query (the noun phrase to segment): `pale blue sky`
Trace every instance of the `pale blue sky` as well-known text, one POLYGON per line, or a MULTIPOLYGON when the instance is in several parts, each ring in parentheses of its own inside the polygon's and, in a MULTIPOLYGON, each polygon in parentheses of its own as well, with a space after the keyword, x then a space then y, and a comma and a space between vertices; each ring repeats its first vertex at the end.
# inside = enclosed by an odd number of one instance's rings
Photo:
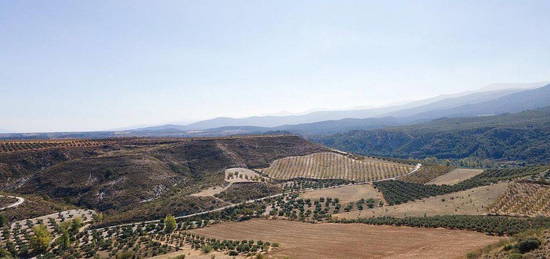
POLYGON ((374 106, 481 88, 490 83, 547 81, 550 77, 550 1, 268 1, 204 1, 13 1, 0 1, 0 128, 15 131, 62 131, 97 130, 144 124, 151 124, 225 116, 237 117, 286 111, 299 112, 320 108, 341 109, 359 106, 374 106))

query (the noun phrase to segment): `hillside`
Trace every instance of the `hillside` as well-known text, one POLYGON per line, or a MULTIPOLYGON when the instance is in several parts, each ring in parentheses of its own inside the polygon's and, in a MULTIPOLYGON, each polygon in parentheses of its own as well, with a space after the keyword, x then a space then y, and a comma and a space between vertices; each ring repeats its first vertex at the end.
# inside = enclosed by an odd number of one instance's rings
POLYGON ((550 147, 549 143, 550 135, 550 107, 512 114, 480 117, 454 118, 441 119, 414 125, 372 130, 359 130, 328 136, 319 136, 311 139, 315 141, 338 149, 367 155, 422 159, 430 157, 441 159, 462 159, 466 158, 487 159, 505 161, 517 161, 531 163, 546 163, 550 154, 550 147))
MULTIPOLYGON (((195 197, 187 196, 205 186, 224 183, 224 169, 235 167, 256 168, 267 167, 272 161, 289 156, 305 155, 328 150, 320 146, 308 142, 296 136, 247 136, 245 137, 185 139, 113 139, 100 141, 103 145, 93 146, 55 146, 38 150, 22 148, 14 151, 0 153, 0 174, 1 190, 9 190, 16 193, 41 195, 71 204, 107 212, 148 209, 157 206, 161 206, 172 213, 186 213, 196 210, 218 206, 213 198, 195 197), (171 198, 170 201, 180 200, 172 205, 163 203, 171 196, 177 194, 178 198, 171 198)), ((153 217, 152 213, 139 216, 153 217)), ((131 212, 124 217, 134 217, 131 212)), ((20 146, 33 146, 20 144, 20 146)))

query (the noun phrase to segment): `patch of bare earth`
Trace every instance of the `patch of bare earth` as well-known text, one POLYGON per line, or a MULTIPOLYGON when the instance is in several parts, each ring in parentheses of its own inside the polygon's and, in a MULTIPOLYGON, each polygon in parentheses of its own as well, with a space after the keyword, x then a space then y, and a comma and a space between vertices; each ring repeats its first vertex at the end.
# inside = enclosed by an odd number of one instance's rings
POLYGON ((191 194, 191 196, 200 197, 211 197, 222 192, 228 188, 229 186, 229 185, 225 187, 219 186, 215 186, 204 189, 197 193, 191 194))
POLYGON ((459 169, 455 169, 448 173, 440 176, 434 179, 427 183, 428 184, 443 185, 453 185, 482 173, 485 170, 481 169, 473 169, 457 168, 459 169))
POLYGON ((364 210, 347 212, 334 215, 333 217, 340 218, 350 219, 362 217, 376 217, 385 216, 400 217, 415 216, 456 215, 478 215, 487 214, 489 209, 506 190, 509 183, 504 182, 487 186, 483 186, 459 192, 425 198, 424 199, 391 206, 387 206, 364 210))
POLYGON ((499 241, 501 238, 470 231, 386 226, 378 226, 362 224, 338 224, 332 223, 312 224, 293 221, 256 219, 242 222, 234 222, 212 225, 205 228, 193 230, 193 232, 213 238, 241 240, 246 239, 261 240, 280 243, 280 247, 270 253, 276 258, 287 256, 291 258, 461 258, 469 251, 481 248, 492 243, 499 241))
POLYGON ((354 202, 363 199, 368 199, 370 198, 380 200, 384 200, 382 194, 374 188, 372 184, 362 184, 360 185, 350 185, 334 188, 315 190, 307 191, 301 194, 299 198, 308 199, 318 199, 322 197, 339 198, 341 205, 349 202, 354 202))

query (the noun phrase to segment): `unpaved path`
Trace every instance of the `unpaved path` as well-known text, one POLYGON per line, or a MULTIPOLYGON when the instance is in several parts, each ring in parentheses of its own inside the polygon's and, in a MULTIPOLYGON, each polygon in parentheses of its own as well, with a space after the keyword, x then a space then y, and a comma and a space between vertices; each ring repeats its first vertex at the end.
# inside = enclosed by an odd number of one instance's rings
POLYGON ((16 202, 4 207, 0 208, 0 211, 10 208, 13 208, 18 206, 24 203, 25 199, 21 197, 13 196, 8 196, 0 195, 0 197, 13 198, 17 199, 17 201, 16 202))

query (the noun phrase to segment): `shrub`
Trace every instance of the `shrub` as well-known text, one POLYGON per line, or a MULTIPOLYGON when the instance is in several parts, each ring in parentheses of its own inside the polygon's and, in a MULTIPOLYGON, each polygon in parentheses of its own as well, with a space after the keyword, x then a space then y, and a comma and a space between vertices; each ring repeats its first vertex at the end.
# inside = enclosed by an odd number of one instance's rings
POLYGON ((518 242, 518 248, 521 253, 526 253, 533 250, 538 248, 539 247, 541 243, 538 239, 532 238, 518 242))
POLYGON ((212 246, 208 245, 205 245, 201 247, 201 251, 204 253, 208 254, 209 253, 213 250, 212 246))

